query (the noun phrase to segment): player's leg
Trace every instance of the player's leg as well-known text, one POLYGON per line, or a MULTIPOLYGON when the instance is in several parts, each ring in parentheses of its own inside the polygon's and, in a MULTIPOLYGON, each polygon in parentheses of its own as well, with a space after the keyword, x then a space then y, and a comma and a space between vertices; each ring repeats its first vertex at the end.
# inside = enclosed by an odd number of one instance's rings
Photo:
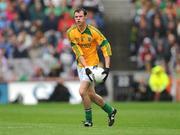
POLYGON ((102 97, 96 93, 93 86, 91 85, 88 90, 88 94, 91 100, 92 101, 102 108, 108 115, 109 121, 108 120, 108 125, 111 126, 114 124, 114 120, 117 110, 112 107, 104 101, 102 97))
POLYGON ((92 126, 92 115, 91 104, 91 100, 88 94, 88 88, 90 85, 90 83, 86 81, 82 81, 80 85, 80 87, 79 92, 82 99, 83 104, 85 111, 85 121, 84 125, 87 126, 92 126))
POLYGON ((106 103, 102 97, 96 93, 95 92, 94 88, 91 86, 90 85, 88 92, 88 94, 91 100, 92 101, 102 108, 103 110, 109 114, 111 114, 113 111, 113 107, 112 107, 106 103))
POLYGON ((79 92, 82 99, 82 101, 85 109, 86 108, 87 109, 91 107, 91 100, 88 94, 88 88, 90 84, 88 83, 90 82, 82 81, 80 85, 79 92))
POLYGON ((92 126, 92 114, 91 105, 91 101, 88 94, 88 89, 91 84, 89 79, 85 72, 85 69, 80 67, 77 67, 77 69, 80 81, 80 85, 79 92, 82 99, 83 107, 84 105, 85 115, 85 119, 84 126, 88 126, 88 127, 92 126))
POLYGON ((101 107, 103 107, 105 103, 103 99, 100 95, 96 94, 94 89, 93 86, 90 86, 88 90, 88 94, 91 100, 92 101, 96 104, 101 107))

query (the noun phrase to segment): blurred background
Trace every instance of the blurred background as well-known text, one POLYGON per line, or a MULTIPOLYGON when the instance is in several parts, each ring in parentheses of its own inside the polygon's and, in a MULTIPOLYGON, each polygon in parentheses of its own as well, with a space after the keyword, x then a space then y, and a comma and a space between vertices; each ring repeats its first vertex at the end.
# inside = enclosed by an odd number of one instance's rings
MULTIPOLYGON (((76 68, 75 58, 68 40, 66 36, 66 30, 74 23, 73 16, 73 11, 78 7, 82 7, 88 10, 88 15, 87 23, 95 26, 105 35, 111 44, 113 53, 110 75, 105 85, 96 85, 96 92, 101 95, 109 101, 170 101, 168 102, 180 101, 180 0, 0 0, 0 103, 3 104, 11 103, 36 104, 39 102, 58 102, 65 101, 73 104, 80 103, 81 99, 78 93, 79 83, 76 68)), ((100 59, 103 64, 103 60, 100 51, 100 59)))

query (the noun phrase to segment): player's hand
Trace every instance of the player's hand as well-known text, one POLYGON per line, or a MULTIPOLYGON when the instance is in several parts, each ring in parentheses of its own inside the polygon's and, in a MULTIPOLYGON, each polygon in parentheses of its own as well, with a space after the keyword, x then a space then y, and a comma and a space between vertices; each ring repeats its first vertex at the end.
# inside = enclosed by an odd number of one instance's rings
POLYGON ((89 76, 93 73, 92 72, 89 68, 85 68, 86 75, 87 75, 90 81, 93 81, 91 77, 89 76))
POLYGON ((105 82, 109 74, 109 72, 110 68, 104 68, 104 71, 101 73, 106 75, 103 80, 105 82))

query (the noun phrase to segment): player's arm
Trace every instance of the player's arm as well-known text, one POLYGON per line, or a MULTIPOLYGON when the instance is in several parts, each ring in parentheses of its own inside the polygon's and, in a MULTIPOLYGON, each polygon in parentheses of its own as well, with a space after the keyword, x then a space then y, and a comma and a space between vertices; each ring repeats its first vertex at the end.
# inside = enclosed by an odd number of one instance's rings
POLYGON ((80 47, 78 46, 80 45, 74 44, 72 47, 73 50, 77 58, 77 61, 81 63, 81 64, 85 69, 85 71, 90 81, 93 81, 91 77, 90 78, 90 74, 92 74, 92 72, 87 66, 86 62, 84 58, 83 53, 80 47))
MULTIPOLYGON (((107 51, 106 54, 104 51, 103 56, 104 54, 105 65, 104 72, 101 74, 106 74, 105 78, 103 79, 104 81, 105 82, 109 74, 110 68, 110 62, 111 64, 110 57, 112 55, 108 54, 107 55, 107 51)), ((102 51, 103 51, 103 50, 102 49, 102 51)))
POLYGON ((91 81, 92 81, 92 80, 89 75, 92 73, 90 69, 86 67, 88 66, 87 65, 83 55, 83 53, 77 42, 74 40, 73 36, 69 33, 67 33, 69 41, 71 42, 71 45, 72 49, 76 56, 77 61, 80 62, 85 69, 87 75, 91 81))
POLYGON ((83 55, 83 53, 81 49, 77 43, 71 42, 71 45, 72 49, 76 56, 77 61, 80 62, 83 67, 86 67, 87 65, 83 55))
POLYGON ((78 61, 79 62, 84 66, 86 65, 83 55, 82 49, 80 48, 73 35, 74 35, 71 31, 71 29, 67 31, 67 36, 71 44, 71 47, 76 57, 76 58, 78 61))
POLYGON ((90 78, 90 74, 92 74, 92 71, 88 68, 85 60, 83 56, 83 55, 78 58, 80 59, 78 59, 81 64, 82 64, 85 69, 85 71, 90 81, 93 81, 91 77, 90 78))
POLYGON ((111 60, 110 62, 110 57, 112 54, 111 47, 109 43, 105 37, 104 36, 99 30, 95 29, 94 34, 95 38, 97 42, 100 46, 105 60, 105 66, 103 74, 107 74, 106 75, 104 79, 104 82, 107 78, 109 73, 110 68, 110 64, 111 60))
POLYGON ((110 57, 112 54, 111 47, 109 43, 102 33, 97 29, 96 28, 92 28, 94 29, 93 33, 94 32, 93 34, 95 39, 100 47, 102 51, 105 61, 105 68, 110 68, 110 57))
POLYGON ((85 60, 83 56, 84 55, 81 55, 78 60, 83 66, 83 67, 87 67, 86 61, 85 60))
POLYGON ((110 62, 111 64, 110 60, 110 56, 106 56, 105 58, 104 56, 105 62, 105 66, 106 68, 110 68, 110 62))
POLYGON ((110 68, 110 57, 112 54, 111 47, 108 41, 106 40, 108 39, 103 39, 103 40, 100 45, 102 51, 105 61, 105 66, 106 68, 110 68))

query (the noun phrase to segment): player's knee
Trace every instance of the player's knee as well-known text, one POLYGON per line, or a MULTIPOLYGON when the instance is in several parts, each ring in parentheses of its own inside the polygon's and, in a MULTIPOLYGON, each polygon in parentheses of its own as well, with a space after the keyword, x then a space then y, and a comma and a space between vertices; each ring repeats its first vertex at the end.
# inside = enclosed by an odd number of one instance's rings
POLYGON ((80 89, 79 92, 80 96, 83 97, 86 95, 85 91, 80 89))
POLYGON ((88 94, 92 101, 93 99, 94 101, 95 95, 95 93, 91 92, 88 93, 88 94))

